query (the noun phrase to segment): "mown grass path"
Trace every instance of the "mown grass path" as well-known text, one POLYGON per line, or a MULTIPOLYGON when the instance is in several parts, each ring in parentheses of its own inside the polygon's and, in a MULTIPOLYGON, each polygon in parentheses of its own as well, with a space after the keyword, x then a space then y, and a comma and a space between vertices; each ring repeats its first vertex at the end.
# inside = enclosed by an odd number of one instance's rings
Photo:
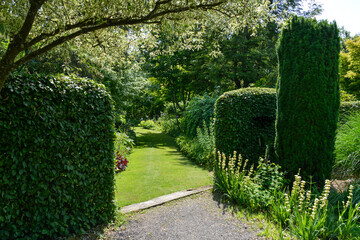
POLYGON ((199 167, 181 154, 177 149, 173 138, 156 130, 148 130, 140 128, 135 128, 136 136, 136 147, 132 154, 128 157, 129 162, 127 170, 116 175, 116 194, 115 198, 119 207, 124 206, 145 201, 157 197, 174 192, 197 187, 212 184, 212 178, 209 172, 199 167))

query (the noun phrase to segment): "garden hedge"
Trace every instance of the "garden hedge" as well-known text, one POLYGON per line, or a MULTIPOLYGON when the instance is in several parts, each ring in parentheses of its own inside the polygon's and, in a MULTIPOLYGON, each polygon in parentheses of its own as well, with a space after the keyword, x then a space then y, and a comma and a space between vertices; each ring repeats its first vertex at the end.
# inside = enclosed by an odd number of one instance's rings
POLYGON ((277 51, 279 63, 279 74, 277 86, 277 105, 275 151, 278 158, 278 162, 287 173, 287 177, 291 179, 301 168, 301 174, 306 181, 311 181, 319 187, 323 186, 325 179, 330 179, 334 158, 334 145, 340 102, 339 79, 338 70, 340 43, 339 38, 339 31, 335 23, 330 24, 326 21, 318 21, 310 18, 294 17, 288 25, 282 30, 277 51))
POLYGON ((248 159, 250 163, 256 164, 260 156, 264 156, 267 146, 272 147, 275 133, 274 126, 276 110, 276 93, 275 89, 265 88, 246 88, 233 91, 227 92, 218 98, 215 105, 215 145, 217 150, 228 155, 232 154, 234 150, 238 153, 242 154, 243 158, 248 159))
POLYGON ((113 202, 114 196, 114 122, 112 114, 112 100, 103 86, 87 80, 62 76, 57 77, 29 75, 14 75, 7 80, 7 84, 0 94, 0 191, 1 195, 0 208, 0 239, 50 239, 75 233, 80 233, 96 225, 104 223, 113 218, 115 207, 113 202))

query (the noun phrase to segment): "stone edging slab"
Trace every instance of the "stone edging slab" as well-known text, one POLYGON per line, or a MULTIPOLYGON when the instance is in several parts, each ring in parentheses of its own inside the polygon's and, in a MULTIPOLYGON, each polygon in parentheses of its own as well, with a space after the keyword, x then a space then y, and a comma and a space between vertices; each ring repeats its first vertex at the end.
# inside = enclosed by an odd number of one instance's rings
POLYGON ((128 213, 145 209, 157 206, 165 203, 171 201, 178 199, 195 194, 209 190, 213 188, 213 186, 212 185, 208 185, 202 187, 191 189, 186 190, 173 193, 156 198, 155 198, 151 200, 140 203, 130 205, 122 207, 120 210, 121 213, 128 213))

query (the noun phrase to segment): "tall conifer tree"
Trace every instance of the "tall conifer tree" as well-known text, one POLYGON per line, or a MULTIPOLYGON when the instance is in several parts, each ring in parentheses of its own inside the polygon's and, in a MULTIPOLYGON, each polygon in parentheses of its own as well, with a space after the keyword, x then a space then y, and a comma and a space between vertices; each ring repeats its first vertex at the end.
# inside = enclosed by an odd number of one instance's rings
POLYGON ((335 133, 338 119, 339 99, 338 66, 340 45, 338 29, 335 22, 330 24, 325 21, 318 22, 314 19, 299 17, 294 17, 282 31, 277 50, 279 63, 279 73, 277 87, 277 107, 276 128, 275 151, 279 162, 287 172, 289 178, 293 177, 301 168, 301 175, 307 180, 311 178, 319 187, 323 186, 324 180, 330 177, 334 160, 334 147, 335 133))

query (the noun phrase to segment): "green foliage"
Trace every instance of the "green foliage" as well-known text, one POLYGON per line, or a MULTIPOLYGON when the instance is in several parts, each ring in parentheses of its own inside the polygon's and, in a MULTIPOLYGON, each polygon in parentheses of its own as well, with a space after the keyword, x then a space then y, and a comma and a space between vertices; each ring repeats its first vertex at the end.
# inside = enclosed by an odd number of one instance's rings
POLYGON ((203 127, 202 124, 205 124, 206 127, 209 127, 214 117, 214 107, 217 97, 211 97, 207 94, 200 97, 196 97, 191 100, 189 104, 184 113, 181 126, 186 136, 190 138, 194 138, 197 134, 197 130, 199 127, 203 127))
POLYGON ((218 71, 219 76, 231 81, 236 87, 236 89, 249 87, 253 83, 270 86, 276 81, 276 54, 275 45, 279 34, 275 23, 269 23, 266 27, 258 28, 255 37, 252 33, 252 31, 246 28, 225 37, 220 42, 220 47, 222 54, 220 57, 213 60, 212 69, 208 72, 218 71))
POLYGON ((274 220, 278 222, 283 229, 289 227, 290 232, 299 239, 307 240, 310 239, 357 239, 360 229, 358 222, 360 215, 360 205, 353 200, 359 197, 359 192, 355 193, 353 186, 350 186, 348 191, 339 194, 345 197, 340 201, 332 201, 332 195, 340 195, 334 190, 330 190, 330 181, 326 179, 324 188, 321 193, 313 193, 317 191, 306 190, 306 182, 301 180, 300 176, 296 174, 292 190, 290 194, 286 193, 278 195, 280 201, 273 203, 273 213, 278 212, 282 208, 286 210, 282 216, 286 216, 285 224, 281 224, 280 220, 277 215, 273 215, 274 220))
POLYGON ((341 102, 339 110, 339 122, 342 123, 346 122, 347 119, 349 115, 353 114, 351 113, 359 112, 360 110, 360 101, 349 101, 347 102, 341 102))
POLYGON ((193 160, 200 165, 205 166, 212 168, 213 164, 215 144, 214 140, 214 124, 210 123, 209 127, 207 126, 205 120, 202 127, 198 127, 196 137, 192 138, 192 139, 188 137, 184 136, 180 136, 176 138, 176 142, 180 149, 182 153, 183 153, 188 157, 193 160))
POLYGON ((1 192, 0 211, 0 239, 50 239, 75 233, 81 233, 94 226, 109 221, 114 215, 114 127, 114 120, 112 114, 112 101, 104 87, 93 82, 71 76, 48 77, 33 75, 13 75, 0 97, 0 174, 1 178, 0 185, 1 192))
POLYGON ((352 101, 356 101, 357 99, 355 95, 348 93, 343 90, 340 90, 340 97, 341 103, 344 102, 352 101))
POLYGON ((145 129, 154 129, 156 126, 154 121, 152 120, 142 120, 139 124, 139 126, 144 128, 145 129))
POLYGON ((177 123, 177 120, 175 119, 173 119, 159 118, 157 123, 159 124, 162 131, 170 135, 171 136, 176 137, 180 135, 181 133, 180 129, 177 123))
POLYGON ((157 120, 157 124, 163 132, 169 134, 170 136, 177 137, 181 135, 181 131, 180 127, 182 119, 177 116, 178 115, 171 111, 174 110, 173 104, 167 104, 165 110, 157 120))
POLYGON ((344 175, 352 175, 356 177, 360 177, 360 112, 356 112, 348 116, 347 120, 344 124, 340 126, 337 133, 335 145, 335 156, 336 154, 335 168, 340 169, 344 175))
POLYGON ((287 230, 298 239, 308 240, 309 239, 356 239, 360 232, 360 184, 350 185, 347 191, 340 193, 330 189, 330 181, 326 180, 322 192, 318 192, 318 189, 311 189, 311 185, 303 180, 298 174, 295 178, 290 192, 286 187, 284 190, 284 175, 280 170, 280 166, 271 163, 260 158, 258 166, 255 170, 252 166, 249 171, 246 167, 248 163, 234 153, 232 157, 228 158, 225 155, 218 152, 218 160, 214 167, 214 188, 222 193, 225 198, 235 203, 238 207, 247 209, 250 212, 265 212, 269 219, 277 224, 280 239, 283 239, 283 231, 287 230), (270 182, 273 184, 265 184, 270 182))
POLYGON ((272 146, 274 138, 274 127, 276 103, 276 94, 274 89, 266 88, 248 88, 228 92, 223 94, 217 101, 215 107, 215 141, 216 149, 228 155, 232 154, 233 151, 241 152, 244 158, 249 160, 251 164, 256 164, 260 155, 264 157, 267 146, 272 146))
POLYGON ((340 83, 342 88, 346 91, 359 97, 360 95, 360 36, 358 36, 353 39, 348 39, 345 41, 346 51, 340 53, 340 83))
POLYGON ((116 136, 114 143, 115 150, 115 154, 117 151, 122 156, 127 156, 133 149, 135 144, 133 139, 128 136, 125 132, 116 132, 115 136, 116 136))
POLYGON ((242 208, 246 208, 253 212, 268 210, 274 200, 273 193, 281 190, 283 183, 283 174, 280 170, 279 172, 280 166, 268 162, 261 158, 258 163, 258 167, 254 170, 254 165, 251 166, 250 170, 247 169, 248 160, 243 161, 241 155, 236 156, 236 152, 234 152, 233 156, 229 158, 219 152, 217 153, 218 159, 217 164, 214 164, 214 184, 216 190, 222 192, 224 196, 242 208))
POLYGON ((317 20, 294 17, 290 23, 282 30, 278 48, 279 70, 279 75, 277 87, 277 108, 275 149, 279 164, 285 169, 289 178, 293 177, 300 168, 305 179, 309 180, 311 175, 313 180, 321 187, 325 180, 330 177, 334 159, 334 150, 335 134, 338 118, 339 100, 338 67, 340 43, 336 24, 330 24, 325 21, 317 22, 317 20))

